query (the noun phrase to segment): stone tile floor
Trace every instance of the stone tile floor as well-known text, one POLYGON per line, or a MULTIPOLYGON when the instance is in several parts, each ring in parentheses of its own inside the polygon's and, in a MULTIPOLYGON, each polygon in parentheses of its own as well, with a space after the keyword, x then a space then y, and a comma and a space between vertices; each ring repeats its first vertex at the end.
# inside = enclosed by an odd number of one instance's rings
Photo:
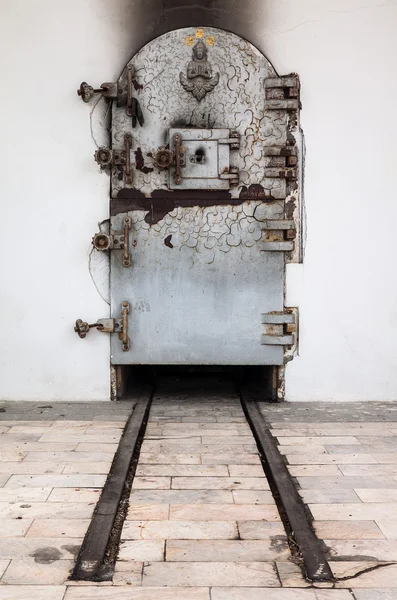
POLYGON ((397 600, 397 561, 394 543, 397 533, 397 471, 396 467, 397 411, 392 403, 333 405, 322 404, 262 405, 263 416, 271 423, 280 448, 313 515, 317 534, 330 549, 332 570, 338 579, 337 584, 310 586, 291 559, 285 534, 257 454, 256 445, 236 397, 230 389, 226 395, 164 394, 155 397, 131 494, 130 510, 122 532, 122 541, 113 582, 97 584, 66 581, 107 473, 122 430, 132 406, 127 403, 88 403, 40 408, 37 403, 7 403, 0 424, 0 510, 2 514, 0 541, 0 599, 81 600, 97 599, 164 600, 397 600))

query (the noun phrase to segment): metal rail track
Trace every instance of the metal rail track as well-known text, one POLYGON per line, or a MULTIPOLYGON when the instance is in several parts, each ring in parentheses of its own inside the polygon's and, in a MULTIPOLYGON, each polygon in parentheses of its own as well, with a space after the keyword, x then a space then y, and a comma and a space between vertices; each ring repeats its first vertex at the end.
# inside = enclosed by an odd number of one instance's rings
POLYGON ((240 397, 244 413, 255 437, 262 461, 263 466, 271 488, 288 536, 296 546, 303 563, 306 577, 312 582, 327 581, 334 581, 334 577, 320 542, 314 532, 311 519, 306 507, 295 486, 283 458, 278 449, 276 441, 270 431, 270 425, 266 422, 259 409, 257 403, 246 394, 240 391, 240 397))
POLYGON ((79 553, 73 572, 69 579, 79 581, 106 581, 112 579, 119 541, 127 507, 131 486, 139 456, 139 451, 146 427, 154 390, 153 386, 144 386, 124 430, 107 479, 79 553))

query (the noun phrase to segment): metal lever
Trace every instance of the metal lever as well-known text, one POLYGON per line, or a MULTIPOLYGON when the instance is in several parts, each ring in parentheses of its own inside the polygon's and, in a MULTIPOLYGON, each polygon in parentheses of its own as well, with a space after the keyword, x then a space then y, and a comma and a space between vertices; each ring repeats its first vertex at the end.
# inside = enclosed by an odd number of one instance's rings
POLYGON ((80 338, 84 339, 89 332, 91 328, 97 328, 99 332, 108 333, 118 333, 120 341, 122 342, 122 348, 126 353, 130 348, 130 342, 128 334, 128 316, 130 312, 130 305, 128 301, 124 301, 121 305, 121 319, 105 318, 107 319, 99 319, 95 324, 90 324, 79 319, 75 323, 74 331, 78 334, 80 338))
POLYGON ((81 339, 85 338, 91 328, 96 328, 102 332, 114 332, 114 324, 112 319, 102 319, 98 320, 98 322, 93 324, 89 324, 85 322, 80 319, 78 319, 75 324, 74 331, 78 334, 81 339))
POLYGON ((123 167, 124 173, 124 181, 126 185, 131 185, 132 183, 131 155, 132 139, 132 135, 128 133, 124 135, 124 150, 115 150, 103 147, 98 148, 94 154, 94 158, 101 168, 102 169, 107 169, 112 165, 123 167))
POLYGON ((109 82, 104 83, 98 88, 94 89, 94 87, 90 85, 86 82, 82 82, 77 92, 77 93, 85 103, 88 103, 95 94, 100 93, 107 99, 117 98, 118 94, 118 88, 117 83, 113 83, 109 82))
POLYGON ((176 185, 180 185, 182 182, 182 167, 185 166, 185 156, 184 149, 182 145, 182 138, 180 134, 176 133, 173 138, 175 151, 175 166, 174 181, 176 185))
POLYGON ((131 256, 129 246, 129 235, 131 227, 131 220, 128 216, 123 219, 123 227, 122 231, 112 231, 108 234, 102 232, 95 234, 92 240, 92 244, 96 250, 103 252, 115 249, 119 249, 123 250, 123 267, 131 267, 131 256))

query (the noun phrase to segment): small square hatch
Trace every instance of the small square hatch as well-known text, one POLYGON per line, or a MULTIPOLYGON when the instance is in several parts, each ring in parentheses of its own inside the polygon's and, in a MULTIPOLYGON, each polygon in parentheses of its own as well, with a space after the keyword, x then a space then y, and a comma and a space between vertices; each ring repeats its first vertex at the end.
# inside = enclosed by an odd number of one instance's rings
POLYGON ((230 150, 239 148, 239 139, 238 135, 230 133, 229 129, 170 129, 170 147, 175 157, 174 164, 170 170, 169 185, 170 189, 186 189, 225 190, 238 183, 238 176, 237 169, 230 166, 230 150))

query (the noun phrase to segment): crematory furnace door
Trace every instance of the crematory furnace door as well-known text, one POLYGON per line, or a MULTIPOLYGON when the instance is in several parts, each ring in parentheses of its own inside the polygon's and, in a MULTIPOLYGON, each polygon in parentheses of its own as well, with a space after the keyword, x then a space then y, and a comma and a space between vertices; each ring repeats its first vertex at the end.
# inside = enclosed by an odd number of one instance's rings
POLYGON ((269 61, 252 45, 234 34, 214 28, 186 28, 165 34, 146 45, 129 62, 117 83, 118 96, 112 107, 111 149, 100 148, 95 155, 101 167, 111 170, 110 235, 107 241, 96 239, 96 247, 111 244, 110 265, 111 316, 128 331, 128 336, 111 335, 111 360, 113 364, 283 365, 285 345, 291 345, 292 317, 284 311, 284 276, 286 256, 292 256, 296 225, 286 209, 286 199, 296 185, 297 155, 295 139, 291 133, 299 107, 297 76, 278 77, 269 61))

